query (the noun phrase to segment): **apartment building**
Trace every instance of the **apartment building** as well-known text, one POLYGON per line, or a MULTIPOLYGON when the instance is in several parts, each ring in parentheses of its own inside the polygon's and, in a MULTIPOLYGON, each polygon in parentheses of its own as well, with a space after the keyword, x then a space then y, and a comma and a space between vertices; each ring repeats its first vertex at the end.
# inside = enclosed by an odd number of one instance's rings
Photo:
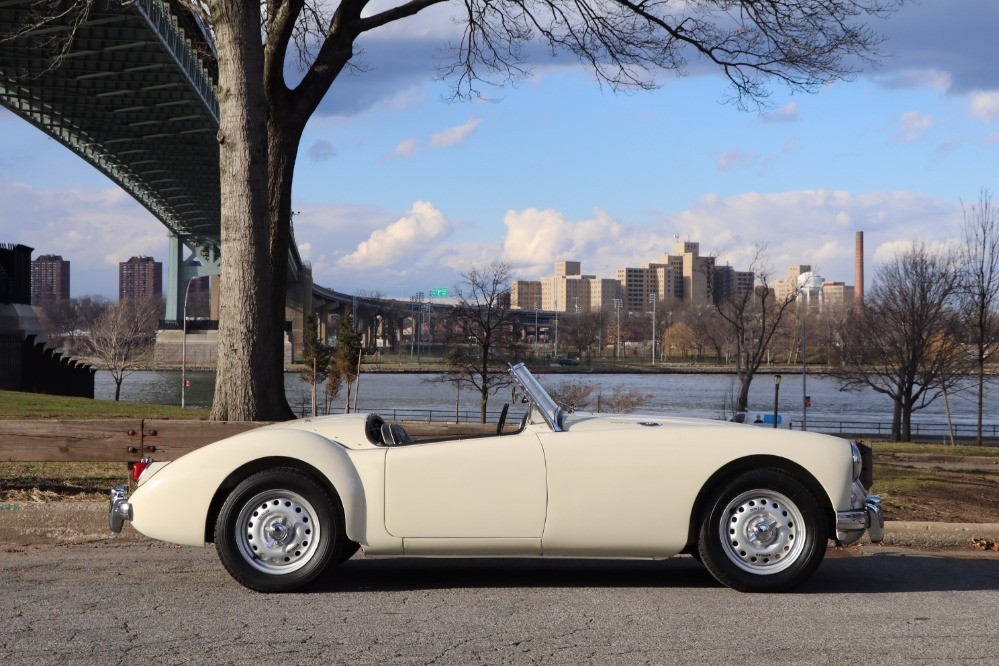
POLYGON ((149 256, 131 257, 128 261, 119 263, 119 300, 125 300, 138 298, 163 296, 162 264, 149 256))
POLYGON ((31 303, 35 305, 60 301, 70 297, 70 261, 63 260, 60 255, 42 255, 31 262, 31 303))

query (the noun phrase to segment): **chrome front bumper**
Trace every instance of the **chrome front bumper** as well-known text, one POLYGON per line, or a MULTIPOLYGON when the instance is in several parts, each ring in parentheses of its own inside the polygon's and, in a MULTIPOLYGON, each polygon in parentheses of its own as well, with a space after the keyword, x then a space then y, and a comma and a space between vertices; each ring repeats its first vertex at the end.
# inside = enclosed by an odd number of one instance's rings
POLYGON ((857 541, 867 532, 872 543, 880 543, 884 537, 884 519, 881 509, 881 497, 874 495, 868 495, 865 500, 865 508, 838 512, 836 522, 837 540, 844 545, 848 545, 857 541))
POLYGON ((116 533, 120 533, 125 522, 132 520, 132 506, 127 500, 127 490, 125 486, 120 485, 114 487, 110 492, 109 516, 108 516, 110 529, 116 533))

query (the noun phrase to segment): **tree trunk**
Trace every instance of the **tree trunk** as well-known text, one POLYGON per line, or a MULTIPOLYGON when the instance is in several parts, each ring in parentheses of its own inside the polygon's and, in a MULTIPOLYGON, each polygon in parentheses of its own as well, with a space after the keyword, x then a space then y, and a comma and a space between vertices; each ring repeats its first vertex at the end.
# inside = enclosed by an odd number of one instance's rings
POLYGON ((274 267, 269 250, 270 236, 268 212, 267 106, 262 83, 263 55, 260 32, 261 20, 259 3, 245 3, 238 0, 222 0, 213 4, 214 29, 219 52, 227 56, 219 59, 219 89, 220 123, 219 127, 222 254, 219 299, 219 341, 215 393, 211 417, 215 420, 278 420, 292 415, 283 393, 283 354, 275 354, 280 347, 274 324, 274 275, 282 264, 274 267))
POLYGON ((736 413, 748 411, 748 397, 750 386, 752 381, 753 375, 748 373, 739 377, 740 381, 740 388, 737 401, 736 409, 736 413))
POLYGON ((891 433, 893 441, 897 442, 901 441, 901 398, 895 398, 894 402, 892 420, 892 429, 891 433))
POLYGON ((912 405, 910 401, 906 400, 902 406, 902 437, 901 441, 906 442, 911 442, 911 429, 912 405))
POLYGON ((984 395, 984 378, 985 374, 984 359, 984 354, 980 353, 978 360, 978 381, 977 404, 977 428, 976 445, 980 447, 983 446, 983 417, 984 395))
POLYGON ((120 400, 120 394, 122 379, 115 378, 115 392, 114 399, 116 402, 120 400))

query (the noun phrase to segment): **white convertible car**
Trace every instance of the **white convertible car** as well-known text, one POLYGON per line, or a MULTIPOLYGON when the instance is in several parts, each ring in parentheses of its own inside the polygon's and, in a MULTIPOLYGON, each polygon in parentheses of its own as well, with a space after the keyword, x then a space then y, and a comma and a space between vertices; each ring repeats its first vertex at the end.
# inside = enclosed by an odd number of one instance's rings
POLYGON ((368 556, 538 556, 628 558, 665 558, 685 552, 699 559, 719 582, 741 591, 781 591, 803 583, 820 565, 830 539, 849 545, 868 532, 872 541, 882 540, 884 524, 878 497, 867 494, 871 484, 870 449, 835 437, 706 420, 649 416, 565 413, 521 363, 510 370, 523 392, 524 417, 516 430, 505 424, 506 407, 494 434, 414 442, 401 425, 370 414, 310 418, 264 427, 225 439, 169 462, 144 461, 131 498, 123 485, 111 490, 110 529, 119 533, 125 521, 152 538, 196 547, 214 541, 223 565, 238 582, 257 591, 280 592, 304 587, 360 549, 368 556))

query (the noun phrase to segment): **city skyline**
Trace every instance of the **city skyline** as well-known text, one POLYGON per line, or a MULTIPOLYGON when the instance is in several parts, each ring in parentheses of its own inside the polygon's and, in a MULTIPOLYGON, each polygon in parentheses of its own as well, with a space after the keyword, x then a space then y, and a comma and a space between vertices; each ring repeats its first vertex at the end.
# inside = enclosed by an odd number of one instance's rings
MULTIPOLYGON (((979 0, 962 3, 960 13, 942 0, 927 0, 873 26, 887 36, 881 65, 813 94, 793 94, 776 85, 769 109, 746 112, 720 102, 727 93, 723 79, 705 64, 693 61, 686 79, 663 78, 661 90, 628 95, 601 90, 579 66, 535 58, 535 76, 503 91, 499 104, 441 104, 446 85, 432 80, 435 48, 450 35, 445 5, 397 30, 371 36, 365 46, 369 72, 338 82, 303 137, 295 188, 295 234, 319 284, 349 293, 364 288, 397 297, 455 283, 461 270, 496 258, 508 261, 523 279, 540 279, 560 257, 573 257, 597 275, 612 276, 617 268, 666 254, 676 238, 696 241, 722 265, 747 266, 753 246, 764 242, 775 279, 790 265, 807 264, 827 279, 851 281, 854 231, 866 230, 869 286, 878 263, 915 238, 943 243, 957 239, 962 201, 973 202, 999 159, 999 73, 992 68, 989 28, 999 20, 999 5, 979 0)), ((90 166, 9 112, 0 109, 0 242, 21 243, 73 260, 72 296, 93 293, 114 297, 114 267, 131 256, 167 256, 166 228, 90 166)))

